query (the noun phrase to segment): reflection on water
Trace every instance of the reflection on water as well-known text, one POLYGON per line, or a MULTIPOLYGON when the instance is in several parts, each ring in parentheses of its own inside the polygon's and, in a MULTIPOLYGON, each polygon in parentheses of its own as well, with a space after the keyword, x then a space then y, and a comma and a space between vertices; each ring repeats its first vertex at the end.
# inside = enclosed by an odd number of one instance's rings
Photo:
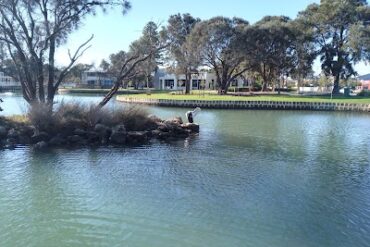
MULTIPOLYGON (((43 153, 35 152, 27 148, 0 151, 0 246, 266 246, 369 246, 370 212, 369 124, 370 116, 365 114, 309 112, 203 110, 196 120, 201 124, 201 134, 191 139, 170 143, 153 142, 149 145, 130 148, 106 148, 75 150, 58 149, 43 153)), ((184 114, 187 109, 146 107, 152 112, 164 118, 184 114)))

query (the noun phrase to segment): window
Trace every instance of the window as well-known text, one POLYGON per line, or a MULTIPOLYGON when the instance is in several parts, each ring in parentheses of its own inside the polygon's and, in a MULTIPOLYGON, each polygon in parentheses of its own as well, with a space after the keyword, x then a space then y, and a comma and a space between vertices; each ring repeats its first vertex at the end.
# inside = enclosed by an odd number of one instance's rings
POLYGON ((192 80, 192 87, 194 88, 198 88, 199 80, 192 80))
POLYGON ((185 87, 186 85, 186 80, 178 80, 177 84, 179 88, 180 87, 185 87))
POLYGON ((234 79, 231 84, 232 87, 237 87, 238 85, 238 81, 235 79, 234 79))
POLYGON ((174 86, 174 80, 170 79, 172 80, 165 80, 165 87, 173 88, 174 86))

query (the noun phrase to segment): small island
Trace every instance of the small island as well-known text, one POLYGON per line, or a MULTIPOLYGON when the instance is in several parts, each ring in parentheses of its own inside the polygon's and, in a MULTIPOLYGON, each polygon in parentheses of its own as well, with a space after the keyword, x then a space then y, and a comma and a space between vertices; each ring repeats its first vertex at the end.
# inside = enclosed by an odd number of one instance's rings
POLYGON ((87 107, 80 104, 72 103, 60 105, 50 116, 46 109, 40 107, 36 108, 32 108, 28 114, 23 116, 0 117, 0 148, 12 149, 20 145, 30 145, 36 149, 45 149, 51 147, 80 147, 119 146, 138 145, 145 144, 154 139, 162 141, 169 141, 173 140, 184 139, 192 135, 199 133, 199 125, 194 123, 184 123, 181 117, 176 117, 167 120, 163 120, 153 115, 149 115, 146 111, 139 107, 135 106, 131 106, 114 111, 110 110, 97 110, 93 107, 87 107))

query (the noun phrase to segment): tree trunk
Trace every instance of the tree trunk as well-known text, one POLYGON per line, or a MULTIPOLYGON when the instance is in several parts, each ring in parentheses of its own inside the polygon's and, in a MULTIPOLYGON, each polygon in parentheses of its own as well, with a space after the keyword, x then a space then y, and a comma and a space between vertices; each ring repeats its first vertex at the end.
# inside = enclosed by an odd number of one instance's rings
POLYGON ((340 74, 339 72, 336 76, 335 74, 334 84, 333 91, 332 89, 332 94, 336 95, 339 94, 339 88, 340 78, 340 74))
POLYGON ((261 92, 266 92, 267 90, 267 84, 266 80, 263 80, 262 89, 261 87, 261 92))
POLYGON ((48 91, 47 100, 48 104, 52 106, 53 104, 55 93, 54 85, 55 79, 55 66, 54 62, 55 50, 55 40, 53 37, 50 41, 49 59, 48 70, 48 91))
POLYGON ((191 80, 191 75, 190 73, 186 73, 186 77, 185 88, 185 94, 190 94, 191 80))
POLYGON ((227 90, 224 85, 220 85, 220 87, 218 89, 218 94, 221 95, 226 95, 227 94, 227 90))
POLYGON ((115 84, 108 93, 98 105, 97 107, 100 109, 104 107, 111 99, 117 92, 119 89, 120 84, 119 83, 115 83, 115 84))

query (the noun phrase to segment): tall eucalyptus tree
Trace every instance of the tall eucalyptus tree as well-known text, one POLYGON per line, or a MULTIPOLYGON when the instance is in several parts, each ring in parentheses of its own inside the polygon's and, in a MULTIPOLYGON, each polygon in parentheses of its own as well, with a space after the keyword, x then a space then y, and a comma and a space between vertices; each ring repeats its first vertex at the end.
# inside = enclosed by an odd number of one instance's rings
POLYGON ((369 43, 356 41, 356 38, 363 37, 362 41, 368 40, 368 36, 364 35, 370 24, 369 6, 366 0, 321 0, 320 4, 311 4, 304 11, 300 13, 298 18, 306 25, 306 27, 312 29, 315 41, 320 58, 322 70, 328 75, 333 76, 334 80, 333 94, 339 93, 339 87, 340 79, 346 79, 357 73, 352 66, 362 60, 369 59, 369 49, 365 46, 369 43))

